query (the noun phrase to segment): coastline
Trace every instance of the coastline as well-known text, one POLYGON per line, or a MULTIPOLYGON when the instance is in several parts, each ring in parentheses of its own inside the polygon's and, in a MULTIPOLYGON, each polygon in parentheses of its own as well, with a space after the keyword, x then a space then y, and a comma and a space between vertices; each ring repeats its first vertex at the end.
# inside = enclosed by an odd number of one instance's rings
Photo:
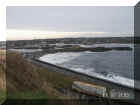
MULTIPOLYGON (((84 80, 84 81, 88 81, 94 84, 104 86, 111 89, 122 89, 120 88, 130 91, 134 91, 134 95, 135 93, 140 94, 140 90, 136 89, 133 89, 129 87, 123 86, 122 85, 113 83, 109 81, 101 80, 101 79, 88 76, 87 75, 75 72, 62 67, 57 66, 49 63, 44 62, 34 59, 29 61, 32 62, 32 63, 40 66, 44 68, 48 68, 48 70, 52 71, 50 72, 54 72, 58 73, 56 72, 63 74, 67 76, 76 77, 81 79, 81 81, 84 80)), ((135 100, 136 99, 132 100, 120 100, 118 101, 123 101, 138 104, 136 103, 140 103, 140 102, 139 100, 135 100)))

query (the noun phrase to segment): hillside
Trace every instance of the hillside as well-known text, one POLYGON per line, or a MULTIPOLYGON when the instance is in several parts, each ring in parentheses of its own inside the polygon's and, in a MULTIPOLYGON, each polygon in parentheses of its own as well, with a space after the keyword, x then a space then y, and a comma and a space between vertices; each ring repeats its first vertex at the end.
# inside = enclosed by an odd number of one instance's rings
POLYGON ((6 54, 5 50, 0 50, 0 90, 3 90, 5 87, 5 74, 4 76, 5 72, 5 64, 6 66, 5 61, 6 54))
MULTIPOLYGON (((63 101, 56 104, 55 103, 51 104, 52 105, 83 105, 84 102, 84 105, 100 105, 102 102, 94 100, 92 96, 92 103, 88 103, 88 101, 81 101, 83 100, 76 101, 76 104, 70 100, 70 101, 67 100, 72 99, 81 99, 81 94, 76 92, 71 89, 73 81, 77 80, 81 81, 85 81, 81 79, 83 78, 71 77, 67 76, 63 74, 57 72, 57 73, 42 67, 36 65, 31 63, 30 61, 24 59, 24 58, 21 54, 13 52, 9 52, 9 50, 6 55, 6 83, 7 95, 7 99, 6 104, 2 104, 5 105, 17 105, 16 101, 13 100, 22 100, 20 101, 22 102, 18 101, 18 105, 33 105, 33 103, 27 102, 26 104, 24 103, 28 100, 32 100, 33 101, 35 99, 40 100, 44 100, 44 101, 40 101, 34 105, 48 105, 51 100, 53 100, 53 102, 59 102, 57 101, 54 100, 62 100, 63 98, 63 101), (26 101, 22 101, 25 100, 26 98, 26 101)), ((124 104, 117 104, 120 105, 128 105, 128 103, 124 104)), ((104 103, 104 105, 109 105, 105 103, 104 103)), ((3 74, 4 74, 3 70, 2 73, 3 74)), ((0 95, 1 97, 1 93, 0 95)))
POLYGON ((5 54, 6 54, 5 50, 0 50, 0 105, 1 103, 5 98, 7 96, 5 96, 6 94, 5 89, 6 89, 6 85, 5 82, 6 84, 5 77, 5 54))
MULTIPOLYGON (((12 100, 21 100, 20 104, 21 105, 25 105, 25 104, 22 100, 29 100, 33 101, 35 99, 39 100, 43 100, 44 101, 39 101, 37 105, 43 105, 41 104, 42 102, 46 103, 44 105, 49 105, 48 102, 53 102, 50 100, 54 100, 52 105, 57 105, 53 103, 56 101, 59 99, 59 104, 64 105, 67 103, 67 105, 75 105, 75 102, 73 103, 70 102, 72 101, 67 101, 65 100, 74 99, 80 99, 80 94, 76 92, 72 91, 72 89, 71 89, 73 81, 77 80, 81 80, 80 79, 73 77, 69 77, 65 75, 60 73, 52 72, 51 71, 31 63, 23 58, 23 56, 18 53, 12 52, 7 52, 6 61, 7 59, 6 66, 6 80, 7 98, 6 105, 11 105, 11 99, 12 100)), ((81 105, 80 101, 76 101, 77 104, 76 105, 81 105)), ((27 105, 33 105, 34 102, 30 104, 27 103, 27 105)), ((12 103, 16 103, 16 101, 12 102, 12 103)))
MULTIPOLYGON (((62 76, 56 79, 58 80, 52 79, 55 78, 56 74, 54 72, 53 74, 44 69, 31 64, 30 62, 25 61, 23 57, 19 54, 18 53, 8 52, 7 55, 7 70, 6 74, 7 78, 6 77, 7 87, 7 94, 9 98, 25 98, 26 99, 30 98, 32 99, 40 97, 41 98, 50 98, 55 99, 63 97, 64 98, 62 93, 61 93, 55 89, 55 85, 63 86, 62 85, 61 81, 64 81, 67 77, 62 76), (20 94, 24 94, 25 96, 25 97, 21 97, 20 94), (27 97, 26 98, 26 93, 27 93, 27 97), (16 93, 18 94, 15 94, 16 93), (33 96, 35 97, 32 97, 33 96)), ((64 97, 67 98, 69 97, 64 97)))
MULTIPOLYGON (((23 99, 30 100, 28 99, 35 100, 33 99, 45 100, 46 103, 46 100, 58 100, 76 99, 76 98, 79 99, 80 98, 79 93, 72 91, 72 89, 71 89, 73 81, 77 80, 81 80, 80 79, 73 77, 69 77, 65 75, 60 73, 52 72, 51 71, 44 68, 31 63, 23 58, 23 56, 18 53, 12 52, 7 52, 6 61, 7 59, 6 65, 6 75, 7 97, 8 100, 14 99, 23 100, 23 99)), ((65 105, 64 103, 66 102, 62 102, 61 105, 65 105)), ((8 102, 8 105, 11 105, 11 103, 9 104, 8 102)), ((74 104, 69 104, 72 105, 74 104)), ((79 105, 78 103, 77 105, 79 105)))

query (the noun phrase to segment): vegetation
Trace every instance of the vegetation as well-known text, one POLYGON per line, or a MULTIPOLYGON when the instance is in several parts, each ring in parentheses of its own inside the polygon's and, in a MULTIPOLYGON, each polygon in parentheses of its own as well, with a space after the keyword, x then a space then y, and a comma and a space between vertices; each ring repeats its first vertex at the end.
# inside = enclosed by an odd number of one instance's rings
POLYGON ((0 104, 2 104, 6 98, 6 92, 4 90, 0 90, 0 104))
POLYGON ((6 86, 5 81, 6 83, 5 78, 5 70, 4 72, 5 68, 5 57, 6 53, 5 50, 0 50, 0 104, 5 100, 6 96, 6 86))
MULTIPOLYGON (((49 77, 46 74, 48 73, 41 73, 41 69, 43 71, 41 68, 37 67, 26 61, 24 59, 20 54, 11 52, 8 52, 7 55, 7 66, 6 64, 7 70, 7 79, 6 77, 7 83, 7 98, 13 98, 32 99, 30 98, 35 99, 39 97, 42 98, 58 98, 58 96, 63 96, 53 88, 50 83, 45 80, 45 77, 49 77)), ((44 71, 46 71, 45 69, 44 71)))
POLYGON ((75 96, 66 94, 62 91, 67 90, 71 90, 69 91, 73 90, 71 89, 73 81, 81 79, 74 77, 70 77, 60 73, 53 72, 51 71, 31 63, 23 58, 19 53, 11 52, 7 52, 6 61, 7 59, 6 68, 7 72, 6 76, 7 76, 6 80, 7 90, 7 98, 12 99, 20 99, 18 98, 25 99, 35 99, 39 97, 39 99, 61 99, 71 99, 75 96))
MULTIPOLYGON (((23 58, 19 53, 11 52, 7 52, 6 61, 7 59, 6 68, 6 77, 7 95, 7 99, 10 100, 5 102, 10 102, 5 104, 10 105, 11 99, 14 100, 18 99, 19 100, 32 100, 36 99, 41 100, 47 100, 44 102, 47 102, 51 100, 62 100, 73 99, 74 96, 72 95, 67 95, 63 92, 64 88, 66 90, 71 90, 72 82, 77 79, 77 78, 65 76, 65 75, 54 72, 51 72, 51 71, 33 64, 23 58)), ((24 102, 22 103, 20 103, 20 105, 23 104, 25 105, 24 102)), ((61 105, 65 105, 62 101, 61 105)), ((41 103, 38 103, 38 105, 41 105, 42 101, 41 103)), ((29 104, 32 105, 32 103, 29 104)), ((27 105, 29 105, 28 103, 27 105)))
MULTIPOLYGON (((80 79, 82 78, 72 77, 70 77, 63 74, 54 72, 46 69, 46 68, 41 67, 31 63, 30 61, 25 60, 23 56, 18 53, 8 51, 6 55, 6 85, 7 93, 6 95, 8 100, 6 101, 6 105, 16 105, 50 105, 48 104, 55 105, 87 105, 87 101, 71 102, 67 100, 72 99, 74 99, 75 98, 73 92, 71 88, 73 81, 77 80, 84 81, 80 79), (62 90, 68 90, 70 94, 64 94, 66 93, 62 90), (56 100, 52 103, 48 103, 52 100, 56 100), (18 100, 17 99, 22 101, 15 101, 13 100, 18 100), (38 101, 34 101, 34 99, 37 99, 38 101), (59 99, 60 101, 58 102, 57 100, 59 99), (45 100, 43 101, 39 101, 40 100, 45 100), (63 98, 63 102, 62 100, 63 98), (29 101, 30 99, 30 103, 29 101)), ((0 91, 0 101, 4 99, 5 95, 5 91, 0 91)), ((1 72, 3 76, 5 68, 3 69, 1 69, 1 72)), ((101 103, 94 102, 94 105, 100 105, 101 103)), ((88 103, 88 105, 93 105, 93 101, 92 103, 88 103)), ((3 88, 1 87, 0 87, 1 90, 3 88)))

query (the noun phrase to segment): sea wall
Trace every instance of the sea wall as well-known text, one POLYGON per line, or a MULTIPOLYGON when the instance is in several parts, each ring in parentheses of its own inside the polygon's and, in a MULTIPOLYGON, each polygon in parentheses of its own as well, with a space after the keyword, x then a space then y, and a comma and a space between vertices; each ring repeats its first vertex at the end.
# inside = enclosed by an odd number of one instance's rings
MULTIPOLYGON (((53 72, 63 73, 64 74, 69 76, 81 78, 79 79, 89 81, 94 83, 92 84, 96 83, 94 84, 99 85, 112 89, 121 89, 130 91, 134 91, 135 93, 139 94, 140 97, 140 90, 135 90, 131 88, 117 84, 113 83, 109 81, 103 80, 96 78, 88 76, 85 74, 76 72, 69 69, 57 66, 56 65, 41 61, 37 59, 32 59, 34 60, 29 60, 33 63, 39 65, 43 67, 46 67, 48 71, 49 70, 53 72)), ((135 103, 139 103, 140 105, 140 101, 138 100, 133 99, 131 100, 126 100, 124 101, 135 103)))

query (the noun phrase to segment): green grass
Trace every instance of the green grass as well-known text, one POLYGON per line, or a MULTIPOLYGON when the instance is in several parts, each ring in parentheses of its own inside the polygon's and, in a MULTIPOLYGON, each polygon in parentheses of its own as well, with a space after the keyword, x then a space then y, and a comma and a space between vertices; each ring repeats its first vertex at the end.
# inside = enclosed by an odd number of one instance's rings
POLYGON ((5 84, 5 77, 4 66, 5 66, 3 61, 5 60, 5 56, 4 58, 2 54, 1 56, 2 53, 3 55, 4 51, 0 50, 0 104, 4 103, 3 102, 6 98, 5 84))
POLYGON ((73 96, 66 96, 63 90, 71 90, 72 85, 73 81, 77 80, 81 80, 80 78, 68 76, 60 73, 51 71, 46 68, 33 64, 25 60, 20 54, 16 53, 9 52, 8 54, 7 52, 7 63, 6 67, 7 71, 7 75, 8 75, 6 79, 7 79, 6 83, 7 87, 7 98, 10 99, 50 99, 72 99, 73 96), (19 59, 17 60, 15 62, 15 59, 19 59), (14 63, 13 61, 14 59, 14 63))
POLYGON ((17 53, 7 53, 7 66, 6 64, 7 70, 7 83, 6 81, 7 87, 7 98, 10 99, 49 99, 59 99, 70 98, 63 95, 65 94, 58 90, 60 89, 71 88, 73 80, 71 78, 55 72, 52 72, 46 69, 28 62, 19 54, 17 53), (13 62, 14 59, 18 59, 18 61, 13 62))
MULTIPOLYGON (((7 99, 49 99, 49 98, 53 98, 49 96, 45 92, 42 91, 39 91, 39 92, 34 92, 34 91, 26 91, 26 92, 25 91, 24 92, 13 92, 13 93, 12 92, 7 94, 7 99)), ((53 97, 54 98, 54 97, 53 97)))
POLYGON ((4 90, 0 90, 0 104, 2 104, 6 98, 6 92, 4 90))
POLYGON ((69 77, 59 73, 49 71, 46 69, 41 69, 39 70, 38 71, 38 72, 41 77, 41 78, 50 83, 55 87, 58 88, 71 88, 73 81, 73 79, 69 77))

